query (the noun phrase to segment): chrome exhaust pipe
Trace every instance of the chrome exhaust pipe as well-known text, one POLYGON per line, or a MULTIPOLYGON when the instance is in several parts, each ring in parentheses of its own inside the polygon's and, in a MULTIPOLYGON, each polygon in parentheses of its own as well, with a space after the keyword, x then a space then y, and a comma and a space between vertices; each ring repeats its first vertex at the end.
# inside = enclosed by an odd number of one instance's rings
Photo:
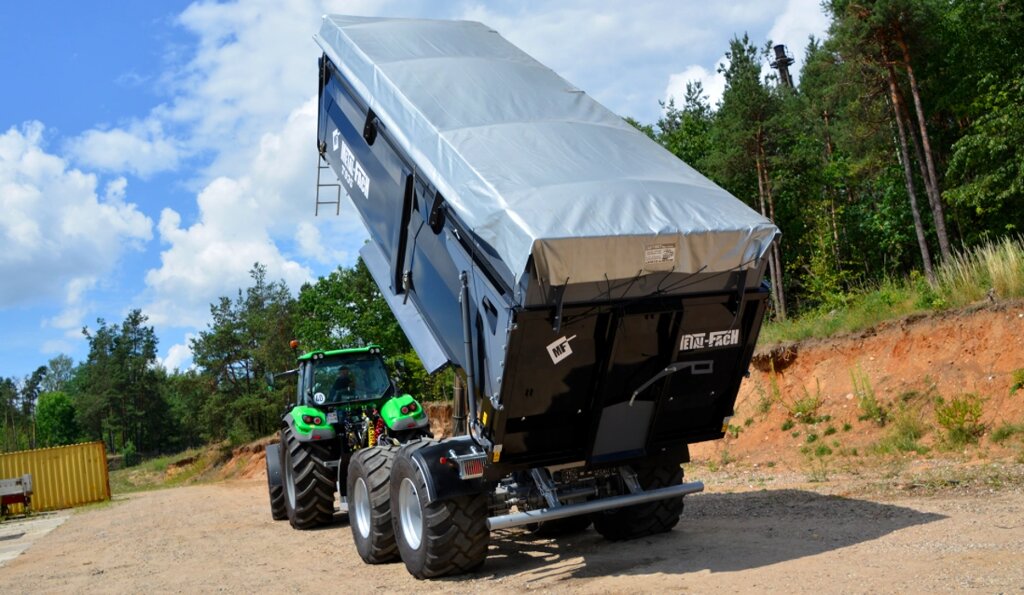
POLYGON ((637 493, 617 496, 580 503, 507 514, 489 518, 487 522, 491 531, 564 518, 676 497, 700 492, 704 490, 704 484, 700 482, 691 482, 637 493))

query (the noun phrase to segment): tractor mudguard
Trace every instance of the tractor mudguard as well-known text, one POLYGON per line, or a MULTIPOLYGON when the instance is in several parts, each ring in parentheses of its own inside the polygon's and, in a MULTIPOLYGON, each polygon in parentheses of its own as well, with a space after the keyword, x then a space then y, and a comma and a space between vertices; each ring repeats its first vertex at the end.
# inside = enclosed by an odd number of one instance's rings
POLYGON ((380 407, 380 415, 390 430, 398 432, 416 429, 429 428, 429 421, 423 406, 409 394, 404 394, 389 400, 380 407))
POLYGON ((423 447, 412 454, 412 459, 423 473, 426 482, 428 503, 487 491, 487 484, 483 478, 461 479, 459 472, 459 466, 454 459, 461 456, 470 456, 474 454, 470 447, 476 446, 478 453, 480 449, 469 437, 456 437, 423 447))
POLYGON ((301 405, 295 407, 284 416, 284 421, 291 430, 299 442, 328 441, 335 439, 336 435, 334 428, 326 422, 326 414, 316 409, 301 405), (302 419, 302 415, 317 416, 321 419, 322 423, 318 425, 305 423, 302 419))
POLYGON ((280 444, 271 444, 266 446, 265 452, 268 476, 268 483, 274 487, 283 485, 283 477, 281 468, 280 449, 280 444))

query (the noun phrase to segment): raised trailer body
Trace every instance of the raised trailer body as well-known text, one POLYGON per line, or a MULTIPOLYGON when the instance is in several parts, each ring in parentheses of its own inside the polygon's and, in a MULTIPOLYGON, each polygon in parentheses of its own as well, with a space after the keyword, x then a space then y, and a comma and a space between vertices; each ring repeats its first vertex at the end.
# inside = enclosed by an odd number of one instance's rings
MULTIPOLYGON (((324 51, 320 64, 318 147, 321 159, 333 169, 371 236, 360 254, 429 372, 451 364, 462 370, 468 385, 469 435, 410 453, 425 471, 428 502, 493 488, 511 475, 545 493, 548 510, 574 502, 586 513, 607 493, 598 488, 573 498, 558 496, 561 483, 577 481, 579 468, 584 475, 666 461, 675 465, 688 459, 687 444, 722 437, 754 347, 769 296, 763 281, 768 249, 778 233, 777 227, 493 31, 480 23, 326 16, 315 38, 324 51)), ((622 475, 632 494, 607 498, 609 507, 636 504, 644 491, 622 475)))

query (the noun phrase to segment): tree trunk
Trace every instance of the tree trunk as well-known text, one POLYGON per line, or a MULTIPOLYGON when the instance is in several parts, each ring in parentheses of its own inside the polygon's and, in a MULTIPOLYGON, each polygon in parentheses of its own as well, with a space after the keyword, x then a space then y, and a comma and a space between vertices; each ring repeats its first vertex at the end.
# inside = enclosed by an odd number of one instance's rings
POLYGON ((935 278, 929 249, 916 197, 916 190, 911 166, 905 126, 903 116, 899 108, 900 100, 895 71, 891 64, 887 66, 890 95, 897 128, 900 149, 900 153, 915 229, 924 267, 925 274, 929 282, 934 282, 935 278))
MULTIPOLYGON (((785 320, 787 316, 784 292, 782 285, 781 256, 778 239, 772 242, 769 254, 769 268, 773 294, 776 306, 776 314, 780 320, 785 320)), ((757 153, 755 157, 755 161, 758 177, 758 184, 760 203, 762 214, 774 222, 775 218, 773 203, 761 139, 759 131, 757 142, 757 153), (768 208, 766 212, 766 203, 768 208)))
POLYGON ((897 29, 896 40, 900 47, 903 55, 904 67, 907 73, 916 112, 919 131, 927 169, 926 186, 929 193, 929 200, 932 212, 940 249, 943 259, 948 259, 952 256, 946 229, 944 211, 941 200, 941 194, 924 113, 922 105, 920 90, 911 64, 909 48, 901 30, 897 29))

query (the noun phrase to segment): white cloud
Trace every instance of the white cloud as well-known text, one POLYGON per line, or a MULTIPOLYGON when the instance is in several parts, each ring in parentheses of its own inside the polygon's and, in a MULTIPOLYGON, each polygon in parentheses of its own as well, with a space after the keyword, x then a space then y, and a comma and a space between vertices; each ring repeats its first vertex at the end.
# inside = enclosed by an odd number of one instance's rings
POLYGON ((820 0, 788 0, 785 9, 775 20, 768 34, 768 38, 774 43, 787 45, 793 54, 802 55, 802 51, 806 46, 811 35, 821 40, 825 35, 829 25, 829 21, 820 5, 820 0))
POLYGON ((674 99, 677 107, 681 106, 686 94, 686 85, 690 82, 700 82, 711 107, 716 106, 723 94, 725 87, 725 77, 718 70, 727 63, 724 55, 711 71, 699 65, 691 65, 679 73, 670 75, 668 85, 665 91, 664 101, 667 103, 670 98, 674 99))
POLYGON ((118 173, 131 173, 140 177, 146 177, 157 172, 176 169, 182 154, 179 141, 167 137, 164 133, 162 124, 153 117, 145 120, 132 122, 126 128, 92 129, 68 141, 66 148, 67 153, 79 164, 90 168, 118 173))
POLYGON ((161 365, 168 371, 181 370, 187 369, 192 367, 193 354, 190 346, 190 342, 195 336, 192 334, 187 334, 183 343, 171 346, 166 355, 161 361, 161 365))
POLYGON ((204 187, 197 197, 199 219, 191 225, 183 225, 179 213, 170 209, 163 210, 158 227, 160 238, 169 247, 161 253, 161 266, 148 272, 145 279, 152 302, 145 308, 155 325, 200 326, 208 319, 208 305, 222 295, 232 295, 238 288, 250 285, 249 271, 255 262, 267 265, 269 279, 284 279, 293 291, 313 277, 312 271, 293 256, 283 254, 278 244, 293 239, 300 256, 328 259, 354 254, 366 236, 347 202, 343 202, 341 218, 330 215, 313 219, 317 154, 311 139, 315 138, 316 104, 311 98, 292 112, 280 133, 262 135, 243 175, 216 178, 204 187))
POLYGON ((658 100, 663 99, 666 77, 684 65, 703 65, 709 69, 726 48, 732 36, 762 26, 775 12, 776 4, 768 2, 709 2, 698 0, 655 0, 631 3, 614 0, 568 0, 557 3, 524 2, 515 4, 518 10, 476 3, 469 6, 460 16, 486 23, 531 55, 589 93, 616 113, 635 116, 642 121, 654 120, 659 113, 658 100))
POLYGON ((54 318, 54 323, 70 323, 76 316, 84 294, 98 279, 110 274, 126 249, 139 248, 152 237, 152 221, 137 210, 135 204, 125 202, 125 181, 117 180, 107 187, 102 199, 97 192, 97 176, 69 168, 65 160, 44 150, 42 143, 44 127, 40 122, 30 122, 19 129, 12 127, 0 136, 0 277, 0 308, 63 297, 69 310, 54 318))

